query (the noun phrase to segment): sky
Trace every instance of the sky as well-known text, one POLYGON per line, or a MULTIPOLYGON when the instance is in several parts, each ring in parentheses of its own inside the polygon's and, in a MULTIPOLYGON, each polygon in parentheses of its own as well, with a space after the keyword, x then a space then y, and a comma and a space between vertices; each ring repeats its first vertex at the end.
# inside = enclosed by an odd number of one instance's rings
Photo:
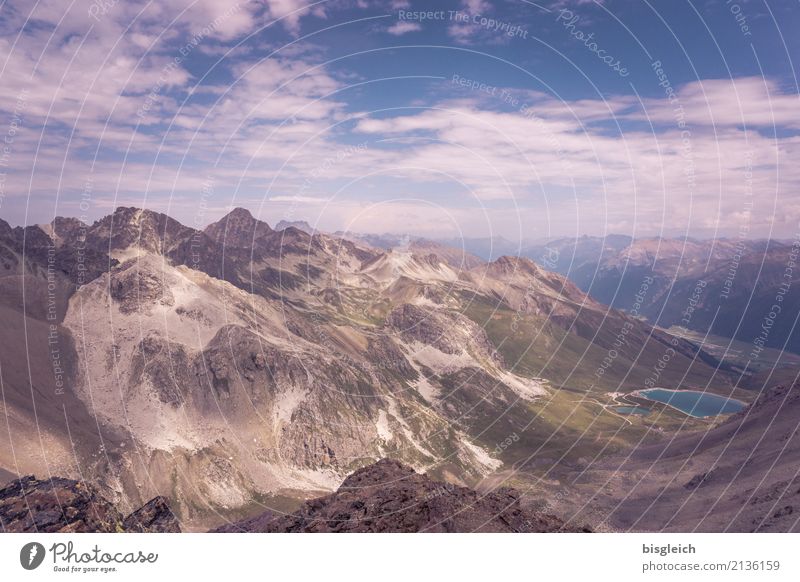
POLYGON ((202 227, 241 205, 272 225, 281 220, 305 220, 321 230, 406 233, 439 238, 499 236, 515 241, 616 233, 643 236, 794 238, 800 233, 800 105, 797 72, 800 55, 800 2, 796 0, 520 0, 504 1, 324 0, 195 1, 107 0, 0 1, 0 217, 14 225, 47 222, 59 214, 91 222, 124 205, 162 211, 190 226, 202 227))

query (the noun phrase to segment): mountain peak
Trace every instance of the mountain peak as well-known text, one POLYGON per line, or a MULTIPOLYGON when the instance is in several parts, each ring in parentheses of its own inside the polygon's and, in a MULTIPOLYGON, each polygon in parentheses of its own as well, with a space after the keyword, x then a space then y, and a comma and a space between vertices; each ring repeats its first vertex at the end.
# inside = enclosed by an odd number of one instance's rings
POLYGON ((268 224, 255 218, 249 210, 238 206, 218 221, 207 226, 204 232, 218 243, 238 247, 248 247, 257 239, 273 231, 268 224))
POLYGON ((256 221, 252 214, 248 209, 241 207, 236 207, 227 214, 224 218, 230 220, 243 220, 256 221))
MULTIPOLYGON (((120 206, 111 214, 95 222, 89 229, 87 236, 92 244, 107 246, 112 251, 122 251, 134 247, 158 254, 166 254, 177 243, 195 231, 167 215, 152 210, 120 206)), ((63 220, 54 227, 67 227, 66 231, 57 234, 63 237, 71 231, 74 235, 77 225, 63 220)))
POLYGON ((539 269, 535 263, 530 259, 524 257, 504 255, 489 264, 493 269, 508 274, 516 272, 535 275, 539 273, 539 269))
POLYGON ((5 221, 1 219, 0 220, 0 236, 8 236, 13 230, 11 226, 5 221))

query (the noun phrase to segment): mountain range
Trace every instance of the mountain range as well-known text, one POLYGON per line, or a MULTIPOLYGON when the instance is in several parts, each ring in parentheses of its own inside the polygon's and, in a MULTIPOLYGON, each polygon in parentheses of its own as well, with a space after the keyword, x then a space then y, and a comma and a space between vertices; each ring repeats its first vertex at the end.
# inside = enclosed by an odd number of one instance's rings
POLYGON ((555 240, 545 244, 526 248, 525 255, 570 278, 580 288, 602 303, 627 311, 634 310, 653 324, 667 328, 677 326, 750 344, 751 364, 759 366, 759 345, 800 354, 800 335, 796 330, 796 317, 800 308, 800 279, 796 266, 800 250, 800 242, 770 240, 663 238, 632 238, 616 235, 604 237, 585 237, 555 240), (784 311, 777 317, 769 316, 776 304, 784 311), (762 334, 766 325, 768 333, 762 334))
POLYGON ((653 377, 665 388, 701 388, 750 402, 754 397, 741 382, 743 371, 686 339, 598 301, 565 276, 520 256, 502 256, 488 262, 441 243, 415 239, 384 249, 360 237, 311 232, 286 223, 275 229, 240 207, 201 231, 149 210, 123 207, 90 225, 71 218, 57 218, 49 224, 13 228, 0 220, 0 371, 8 430, 0 435, 0 468, 9 476, 40 474, 87 479, 124 514, 162 495, 186 529, 197 530, 253 516, 264 510, 296 511, 304 500, 335 491, 347 476, 388 456, 417 471, 456 485, 477 487, 511 468, 544 478, 568 473, 615 450, 659 441, 663 433, 679 429, 702 429, 709 422, 666 409, 656 419, 630 419, 614 408, 653 377))

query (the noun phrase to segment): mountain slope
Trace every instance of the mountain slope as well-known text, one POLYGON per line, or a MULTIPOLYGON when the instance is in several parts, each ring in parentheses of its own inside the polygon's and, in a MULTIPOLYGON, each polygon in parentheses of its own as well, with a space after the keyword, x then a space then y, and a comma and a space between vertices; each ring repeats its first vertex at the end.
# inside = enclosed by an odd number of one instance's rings
POLYGON ((646 317, 652 323, 665 328, 677 326, 730 338, 751 344, 757 340, 765 346, 800 353, 800 340, 794 316, 800 307, 800 294, 796 272, 792 265, 797 260, 798 248, 778 241, 759 241, 720 239, 705 240, 656 238, 632 239, 610 235, 604 238, 565 239, 526 249, 525 253, 547 268, 567 276, 580 288, 602 303, 646 317), (768 317, 776 303, 782 310, 778 317, 768 317))
POLYGON ((706 431, 697 433, 688 432, 666 435, 660 441, 619 456, 609 458, 580 474, 573 475, 574 486, 559 506, 552 508, 580 522, 596 523, 603 521, 617 529, 640 531, 731 531, 738 532, 771 531, 777 532, 800 531, 800 473, 800 433, 797 422, 800 411, 800 384, 769 388, 748 408, 706 431))

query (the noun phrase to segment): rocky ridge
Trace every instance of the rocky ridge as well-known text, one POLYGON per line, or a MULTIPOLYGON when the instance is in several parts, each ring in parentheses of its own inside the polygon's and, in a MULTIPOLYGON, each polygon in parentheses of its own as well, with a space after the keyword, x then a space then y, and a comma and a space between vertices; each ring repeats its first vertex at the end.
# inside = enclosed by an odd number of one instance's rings
POLYGON ((381 533, 407 533, 418 532, 439 533, 498 532, 513 533, 590 531, 586 528, 568 527, 555 516, 522 509, 518 492, 510 488, 503 488, 483 494, 469 488, 433 480, 394 460, 385 459, 358 470, 348 477, 334 494, 307 502, 300 510, 290 515, 280 516, 271 512, 243 521, 220 527, 217 532, 327 533, 340 532, 381 533))
POLYGON ((84 482, 55 477, 47 480, 39 480, 31 475, 12 481, 0 490, 0 526, 3 532, 46 533, 74 533, 95 532, 99 533, 138 532, 179 533, 181 529, 165 498, 157 497, 126 517, 91 484, 84 482))

